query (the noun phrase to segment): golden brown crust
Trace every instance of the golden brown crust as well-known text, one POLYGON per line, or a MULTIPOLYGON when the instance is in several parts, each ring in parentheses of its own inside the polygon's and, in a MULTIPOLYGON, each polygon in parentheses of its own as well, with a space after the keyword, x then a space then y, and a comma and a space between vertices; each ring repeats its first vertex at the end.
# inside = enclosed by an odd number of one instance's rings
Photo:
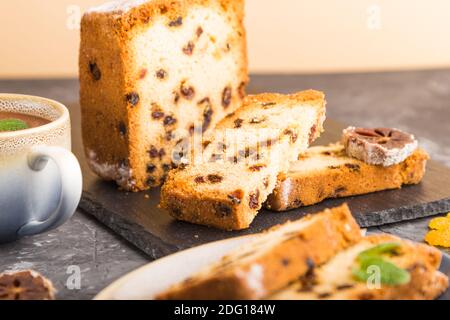
MULTIPOLYGON (((418 149, 402 163, 387 167, 368 165, 361 161, 341 155, 336 156, 343 159, 349 159, 348 163, 342 164, 321 170, 313 170, 309 173, 302 172, 300 175, 294 169, 285 175, 280 175, 278 178, 277 186, 266 202, 266 207, 275 211, 282 211, 318 203, 327 198, 342 197, 369 193, 384 190, 401 188, 402 185, 409 184, 418 184, 424 176, 426 161, 430 158, 425 151, 418 149)), ((302 160, 301 158, 297 165, 301 164, 302 160)), ((307 158, 308 154, 303 156, 307 158)))
MULTIPOLYGON (((323 131, 323 124, 325 116, 326 108, 326 104, 325 95, 323 92, 311 89, 289 94, 267 93, 261 93, 257 95, 248 95, 244 100, 243 105, 248 105, 256 103, 269 103, 273 102, 282 103, 288 103, 291 101, 295 101, 298 103, 306 102, 310 105, 315 106, 321 110, 321 114, 318 118, 318 121, 314 130, 314 136, 311 138, 315 139, 318 138, 323 131)), ((227 121, 225 118, 223 122, 227 121)))
POLYGON ((243 206, 238 206, 232 205, 230 200, 222 199, 209 195, 196 192, 192 192, 192 188, 183 185, 183 181, 174 178, 176 171, 170 172, 161 190, 161 200, 160 207, 165 209, 169 212, 171 216, 178 220, 186 221, 192 223, 205 225, 229 231, 234 230, 239 230, 247 228, 254 218, 254 215, 250 215, 245 211, 243 206))
POLYGON ((323 92, 315 90, 310 89, 290 94, 268 93, 260 93, 256 95, 249 95, 244 99, 244 104, 264 103, 269 103, 273 102, 280 103, 288 103, 293 100, 295 100, 298 102, 307 102, 313 105, 323 105, 323 101, 325 100, 325 96, 323 92))
MULTIPOLYGON (((149 103, 133 105, 133 94, 140 93, 140 82, 141 66, 134 66, 134 53, 131 43, 136 36, 152 26, 153 21, 161 17, 168 27, 174 29, 182 27, 177 25, 177 19, 183 19, 193 7, 212 7, 226 17, 233 31, 229 39, 238 60, 235 74, 230 74, 230 78, 237 79, 237 84, 231 83, 232 97, 226 110, 218 104, 212 105, 212 112, 208 113, 210 128, 228 113, 233 111, 241 105, 248 79, 246 37, 243 21, 244 15, 244 0, 153 0, 125 11, 111 10, 90 11, 83 16, 81 24, 81 39, 79 61, 80 87, 80 101, 82 113, 83 140, 88 163, 93 171, 105 180, 115 180, 122 188, 134 191, 144 190, 161 184, 172 164, 172 151, 177 141, 167 141, 163 139, 177 129, 190 130, 192 123, 184 123, 181 116, 169 131, 161 133, 157 138, 152 137, 150 142, 143 137, 147 131, 143 123, 149 103), (148 153, 152 146, 156 146, 159 153, 155 159, 149 159, 148 153)), ((180 104, 180 108, 197 108, 198 120, 202 120, 202 110, 196 106, 180 104)), ((223 92, 210 92, 217 97, 223 92)), ((168 95, 175 93, 171 89, 168 95)), ((169 105, 170 110, 175 108, 169 105)))
MULTIPOLYGON (((342 205, 307 217, 300 220, 272 228, 260 236, 266 240, 254 246, 255 252, 262 251, 249 257, 245 249, 240 248, 235 251, 242 256, 225 257, 222 261, 222 267, 212 270, 207 277, 197 278, 190 278, 183 282, 158 295, 157 299, 258 299, 281 288, 305 273, 310 269, 325 262, 339 251, 360 240, 361 236, 361 231, 346 205, 342 205), (291 229, 278 238, 277 234, 297 223, 304 223, 308 221, 312 223, 291 229), (267 249, 268 241, 276 241, 276 243, 267 249), (260 270, 261 273, 254 274, 255 269, 260 270)), ((249 243, 246 247, 253 246, 249 243)))
MULTIPOLYGON (((115 24, 109 16, 101 16, 95 19, 89 15, 84 15, 81 24, 81 39, 79 57, 80 99, 82 118, 82 127, 83 141, 88 158, 97 158, 98 162, 113 164, 128 160, 129 152, 127 145, 129 142, 127 137, 121 135, 118 129, 118 123, 128 123, 127 109, 123 107, 123 92, 125 91, 124 58, 122 52, 122 43, 116 33, 112 32, 115 24), (101 81, 101 78, 108 79, 108 81, 101 81), (89 157, 89 152, 96 152, 89 157), (103 48, 109 48, 106 52, 103 48)), ((98 171, 96 172, 105 179, 114 179, 113 176, 103 175, 98 171)))

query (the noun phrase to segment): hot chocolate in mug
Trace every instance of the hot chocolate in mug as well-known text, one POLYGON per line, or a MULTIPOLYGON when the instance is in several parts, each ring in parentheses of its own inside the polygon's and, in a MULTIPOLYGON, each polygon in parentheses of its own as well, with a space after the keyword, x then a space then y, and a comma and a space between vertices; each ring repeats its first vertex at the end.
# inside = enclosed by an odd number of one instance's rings
POLYGON ((75 211, 80 199, 82 188, 82 177, 79 163, 71 151, 71 133, 69 112, 65 106, 55 101, 39 97, 11 94, 0 94, 0 243, 14 240, 20 237, 40 233, 58 227, 70 218, 75 211))

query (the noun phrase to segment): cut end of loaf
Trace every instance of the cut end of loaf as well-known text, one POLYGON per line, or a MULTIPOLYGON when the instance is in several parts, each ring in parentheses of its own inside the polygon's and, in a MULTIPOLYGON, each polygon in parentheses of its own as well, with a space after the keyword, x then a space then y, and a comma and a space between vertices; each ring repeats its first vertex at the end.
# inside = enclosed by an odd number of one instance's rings
POLYGON ((83 140, 87 154, 95 151, 95 160, 90 161, 90 168, 103 179, 116 181, 121 187, 133 191, 138 191, 161 185, 170 169, 177 164, 179 150, 196 133, 194 129, 200 125, 203 131, 211 130, 222 119, 242 105, 248 80, 246 42, 246 35, 243 24, 244 4, 243 0, 196 0, 176 1, 162 0, 144 1, 136 0, 118 2, 105 5, 87 12, 82 18, 79 64, 83 140))

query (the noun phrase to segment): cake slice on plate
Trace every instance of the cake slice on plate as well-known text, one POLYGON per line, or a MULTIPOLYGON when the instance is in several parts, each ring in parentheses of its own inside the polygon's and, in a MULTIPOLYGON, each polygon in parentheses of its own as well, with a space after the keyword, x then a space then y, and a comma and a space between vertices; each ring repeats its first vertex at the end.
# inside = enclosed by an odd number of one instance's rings
POLYGON ((290 161, 296 158, 298 154, 305 151, 311 142, 319 136, 323 129, 323 123, 325 116, 325 104, 324 95, 317 91, 309 90, 290 95, 264 94, 247 97, 242 107, 219 123, 213 133, 206 136, 202 144, 204 148, 200 162, 196 156, 193 162, 170 172, 161 192, 161 207, 169 211, 171 215, 177 219, 227 230, 235 230, 248 228, 267 197, 275 187, 278 174, 287 172, 290 161))
POLYGON ((384 300, 405 299, 435 299, 448 288, 448 277, 437 270, 440 264, 442 254, 438 249, 422 244, 418 244, 389 235, 382 234, 367 236, 358 243, 339 253, 325 264, 317 268, 312 268, 299 280, 273 295, 268 299, 295 300, 315 300, 319 299, 348 300, 369 300, 380 299, 384 300))
POLYGON ((342 144, 338 143, 333 145, 311 147, 306 152, 299 155, 297 160, 292 162, 287 173, 279 175, 277 184, 273 192, 269 197, 265 205, 269 210, 282 211, 315 204, 327 198, 343 197, 364 194, 377 191, 399 188, 403 185, 420 183, 424 175, 426 163, 430 156, 424 151, 418 148, 408 157, 400 163, 388 166, 371 165, 347 155, 342 144))
POLYGON ((79 59, 80 89, 83 140, 88 163, 91 169, 102 178, 115 181, 124 189, 137 191, 160 185, 173 165, 172 154, 176 145, 185 138, 194 134, 194 127, 201 126, 203 131, 213 128, 223 117, 241 106, 248 80, 245 30, 243 24, 244 0, 129 0, 125 1, 114 1, 90 10, 83 16, 81 23, 81 39, 79 59))
POLYGON ((215 264, 207 267, 203 270, 182 282, 173 286, 157 296, 157 299, 256 299, 264 297, 282 288, 306 273, 312 268, 325 262, 341 250, 355 243, 361 239, 361 231, 352 216, 347 206, 329 209, 293 222, 288 222, 258 235, 256 239, 235 249, 215 264))

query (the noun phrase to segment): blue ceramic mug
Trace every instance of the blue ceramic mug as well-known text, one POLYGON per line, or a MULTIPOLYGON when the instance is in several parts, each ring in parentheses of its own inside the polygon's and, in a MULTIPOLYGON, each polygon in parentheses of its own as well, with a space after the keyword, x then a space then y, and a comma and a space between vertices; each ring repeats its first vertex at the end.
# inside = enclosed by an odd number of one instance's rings
POLYGON ((12 94, 0 94, 0 113, 5 119, 5 115, 22 115, 33 118, 46 119, 45 124, 13 131, 0 131, 0 243, 12 241, 20 237, 40 233, 57 227, 69 219, 75 211, 80 199, 82 188, 82 177, 79 163, 70 150, 71 146, 70 118, 67 108, 58 102, 43 98, 12 94))

